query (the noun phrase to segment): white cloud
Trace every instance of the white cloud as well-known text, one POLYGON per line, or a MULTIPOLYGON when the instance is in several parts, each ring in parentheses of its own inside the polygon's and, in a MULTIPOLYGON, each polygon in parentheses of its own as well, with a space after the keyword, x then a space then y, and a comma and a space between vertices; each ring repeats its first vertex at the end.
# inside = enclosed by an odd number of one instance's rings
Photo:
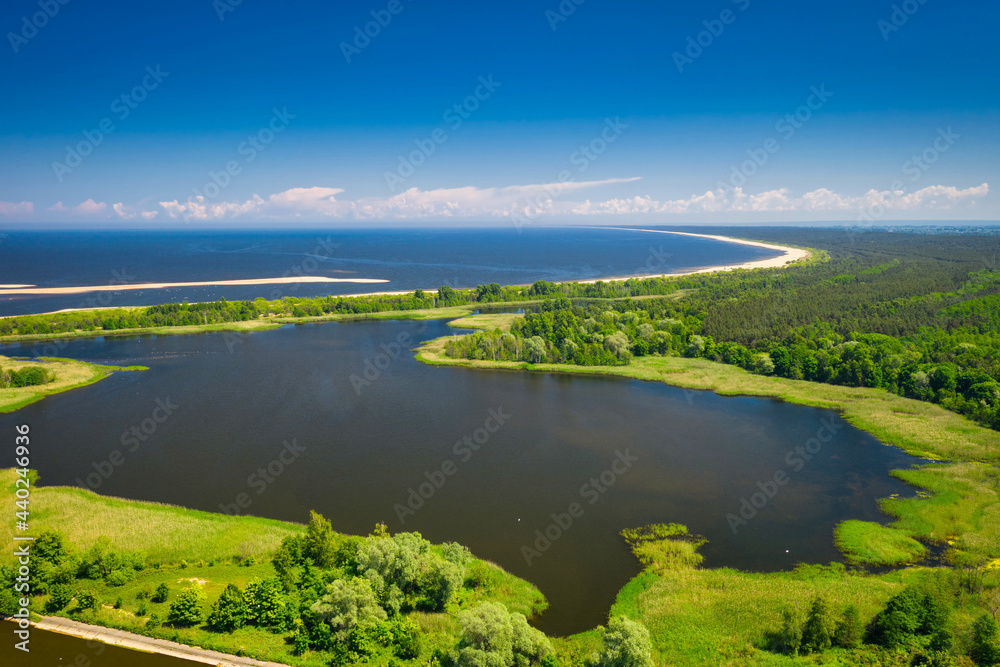
POLYGON ((250 214, 266 218, 293 219, 321 217, 362 220, 504 216, 527 211, 550 213, 570 213, 574 203, 560 201, 566 194, 585 188, 636 181, 638 177, 597 181, 521 185, 498 188, 479 188, 474 186, 421 190, 415 187, 387 198, 366 198, 354 200, 337 200, 343 189, 323 187, 295 188, 271 195, 265 199, 257 195, 243 202, 207 202, 200 196, 185 202, 173 201, 159 203, 170 217, 191 220, 218 220, 250 214))
POLYGON ((788 189, 778 189, 755 194, 745 193, 741 187, 728 192, 721 189, 686 199, 659 201, 646 197, 636 197, 629 199, 614 199, 596 203, 588 200, 573 209, 573 213, 584 215, 666 214, 734 212, 792 212, 863 211, 880 205, 888 210, 943 210, 974 203, 988 194, 990 186, 985 182, 979 186, 962 189, 951 186, 933 185, 906 195, 903 191, 886 191, 870 190, 861 196, 849 197, 822 187, 795 198, 788 189))
POLYGON ((92 199, 88 199, 75 206, 71 207, 67 207, 60 201, 46 210, 58 213, 85 216, 92 216, 105 211, 108 207, 105 202, 96 202, 92 199))
MULTIPOLYGON (((843 212, 849 217, 881 208, 887 211, 943 211, 972 206, 989 194, 988 183, 963 189, 954 186, 934 185, 911 192, 872 189, 854 197, 824 187, 799 195, 786 188, 748 194, 742 188, 708 191, 685 199, 659 200, 643 195, 599 201, 579 200, 571 195, 589 188, 636 182, 641 178, 618 178, 595 181, 534 184, 484 188, 472 186, 426 190, 411 188, 394 196, 339 200, 345 190, 331 187, 297 187, 263 197, 256 194, 244 201, 209 201, 200 196, 183 202, 176 200, 159 202, 159 208, 151 210, 118 202, 112 205, 88 199, 70 208, 59 202, 45 210, 61 220, 71 216, 153 220, 162 210, 169 218, 191 221, 215 221, 237 219, 272 221, 380 220, 501 218, 505 219, 607 215, 614 216, 727 214, 778 213, 801 214, 803 220, 820 213, 843 212)), ((11 218, 34 215, 33 202, 0 202, 0 217, 11 218)))
POLYGON ((5 217, 13 217, 30 216, 34 214, 34 204, 28 201, 16 202, 12 202, 0 201, 0 216, 5 217))

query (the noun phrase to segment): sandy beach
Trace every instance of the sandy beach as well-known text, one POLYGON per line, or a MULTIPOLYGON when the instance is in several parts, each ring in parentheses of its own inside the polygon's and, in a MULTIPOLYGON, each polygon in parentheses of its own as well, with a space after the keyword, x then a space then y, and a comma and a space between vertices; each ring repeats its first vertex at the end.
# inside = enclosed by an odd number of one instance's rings
POLYGON ((53 288, 42 288, 32 285, 0 285, 0 295, 39 295, 72 294, 106 291, 119 291, 168 288, 178 287, 217 286, 263 285, 299 283, 351 283, 366 284, 385 283, 390 281, 381 279, 348 278, 333 278, 317 276, 298 276, 294 277, 216 281, 157 283, 146 283, 93 286, 80 286, 53 288))
MULTIPOLYGON (((632 279, 642 279, 660 277, 674 277, 721 271, 731 271, 740 269, 777 268, 809 257, 812 253, 802 249, 722 236, 648 229, 611 227, 596 227, 600 229, 607 229, 688 236, 763 248, 782 252, 780 256, 734 265, 720 265, 694 270, 670 273, 625 275, 605 277, 587 280, 569 281, 584 284, 632 279)), ((410 293, 414 290, 403 290, 354 294, 336 295, 340 297, 354 297, 380 295, 394 296, 410 293)), ((436 294, 437 288, 429 288, 422 291, 436 294)), ((530 285, 519 285, 525 287, 530 285)))

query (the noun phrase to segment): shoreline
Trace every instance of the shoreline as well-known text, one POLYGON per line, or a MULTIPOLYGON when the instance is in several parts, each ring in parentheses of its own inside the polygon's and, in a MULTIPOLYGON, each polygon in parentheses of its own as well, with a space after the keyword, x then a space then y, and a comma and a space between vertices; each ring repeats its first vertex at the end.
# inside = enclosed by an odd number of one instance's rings
MULTIPOLYGON (((603 282, 675 277, 746 269, 769 268, 779 268, 810 257, 814 254, 809 250, 723 236, 636 228, 601 227, 607 229, 681 235, 781 251, 783 254, 776 257, 733 265, 719 265, 671 273, 604 277, 592 279, 559 281, 554 284, 592 284, 603 282)), ((256 279, 176 283, 148 283, 131 285, 91 286, 56 288, 39 288, 29 285, 0 285, 0 296, 20 294, 73 294, 86 292, 149 289, 160 289, 169 287, 259 285, 307 283, 347 283, 370 284, 391 282, 385 279, 343 279, 310 276, 270 279, 256 279)), ((338 298, 354 298, 378 296, 399 296, 414 293, 418 288, 412 289, 329 295, 338 298)), ((108 309, 99 305, 98 307, 71 308, 21 315, 0 316, 0 319, 38 315, 47 315, 71 312, 108 309)), ((430 294, 437 294, 437 287, 421 290, 430 294)), ((511 287, 531 287, 529 284, 511 285, 511 287)), ((147 306, 122 306, 122 308, 139 308, 147 306)))

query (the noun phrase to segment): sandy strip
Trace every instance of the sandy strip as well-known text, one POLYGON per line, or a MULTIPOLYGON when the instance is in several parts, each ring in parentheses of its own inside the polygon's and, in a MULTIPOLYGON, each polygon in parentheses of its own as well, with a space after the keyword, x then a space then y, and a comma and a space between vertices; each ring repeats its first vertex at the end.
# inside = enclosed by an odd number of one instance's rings
MULTIPOLYGON (((599 278, 595 279, 563 281, 569 283, 592 284, 598 282, 619 281, 631 279, 642 279, 664 277, 674 277, 722 271, 731 271, 741 269, 770 268, 778 268, 793 262, 805 259, 812 255, 808 250, 722 236, 660 230, 613 227, 586 227, 590 229, 604 229, 680 235, 751 246, 783 252, 783 254, 772 258, 748 262, 737 265, 722 265, 681 272, 643 275, 631 275, 599 278)), ((336 295, 338 297, 357 297, 383 295, 391 296, 409 294, 415 290, 336 295)), ((436 294, 438 289, 423 289, 424 292, 436 294)), ((516 285, 520 287, 527 287, 531 285, 516 285)))
POLYGON ((363 284, 386 283, 390 281, 381 279, 347 278, 333 278, 317 276, 298 276, 294 277, 216 281, 164 283, 149 283, 127 284, 96 286, 83 286, 52 288, 40 288, 33 286, 8 286, 0 285, 0 296, 19 294, 49 295, 56 294, 75 294, 93 292, 156 289, 179 287, 259 285, 265 285, 299 283, 358 283, 363 284))
POLYGON ((714 266, 696 270, 668 273, 641 275, 618 276, 581 281, 574 281, 584 284, 591 284, 601 281, 612 281, 666 277, 673 277, 745 269, 768 268, 777 268, 810 257, 811 253, 807 250, 723 236, 661 230, 613 227, 594 227, 602 229, 682 235, 763 248, 782 252, 783 254, 772 258, 748 262, 737 265, 730 265, 714 266))

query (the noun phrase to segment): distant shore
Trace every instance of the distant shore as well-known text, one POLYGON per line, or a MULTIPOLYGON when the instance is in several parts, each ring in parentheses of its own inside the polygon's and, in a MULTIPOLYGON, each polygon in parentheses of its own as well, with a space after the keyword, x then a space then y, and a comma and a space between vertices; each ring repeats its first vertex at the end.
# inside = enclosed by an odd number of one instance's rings
MULTIPOLYGON (((38 294, 42 295, 83 293, 97 291, 109 291, 151 289, 174 287, 290 284, 301 283, 350 283, 367 284, 386 283, 391 281, 383 279, 354 278, 350 279, 315 276, 298 276, 278 278, 217 281, 165 283, 150 283, 52 288, 41 288, 31 285, 0 285, 0 296, 18 294, 23 295, 38 294)), ((567 283, 591 284, 601 282, 682 276, 744 269, 777 268, 808 258, 812 254, 809 250, 723 236, 648 229, 609 227, 605 229, 681 235, 768 249, 782 252, 780 256, 733 265, 719 265, 679 272, 605 277, 592 279, 561 281, 567 283)), ((331 295, 340 298, 352 298, 378 296, 398 296, 414 293, 413 289, 331 295)), ((69 308, 32 314, 43 315, 89 310, 100 310, 106 307, 69 308)), ((424 293, 437 294, 437 288, 425 288, 424 293)), ((7 315, 0 318, 19 317, 19 315, 7 315)), ((514 285, 518 287, 527 287, 531 285, 514 285)), ((143 306, 124 306, 126 308, 143 306)))
MULTIPOLYGON (((679 277, 683 276, 743 269, 770 268, 779 268, 788 264, 809 258, 812 254, 809 250, 723 236, 648 229, 612 227, 600 227, 600 229, 609 229, 678 235, 703 238, 718 241, 763 248, 783 252, 780 256, 733 265, 719 265, 698 269, 668 273, 615 276, 583 280, 559 281, 569 283, 592 284, 599 282, 603 282, 666 277, 679 277)), ((343 298, 371 296, 394 296, 408 294, 415 290, 405 290, 335 295, 343 298)), ((422 290, 428 293, 437 293, 437 288, 422 290)), ((519 287, 527 287, 531 285, 515 285, 519 287)))

